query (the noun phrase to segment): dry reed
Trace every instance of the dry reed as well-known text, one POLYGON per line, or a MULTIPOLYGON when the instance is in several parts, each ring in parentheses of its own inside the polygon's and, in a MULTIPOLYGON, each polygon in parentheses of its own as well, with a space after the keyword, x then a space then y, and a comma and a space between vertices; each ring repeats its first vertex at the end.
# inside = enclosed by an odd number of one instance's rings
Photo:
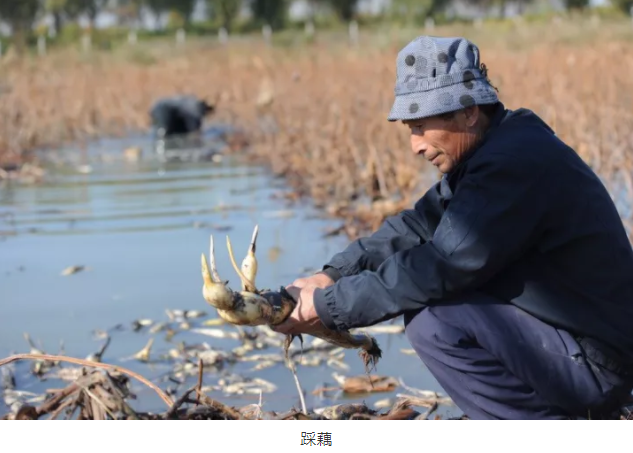
MULTIPOLYGON (((227 49, 211 43, 191 43, 188 50, 175 50, 168 46, 139 47, 110 54, 82 55, 66 52, 28 61, 4 61, 0 75, 1 96, 0 161, 18 160, 24 151, 43 146, 55 146, 62 140, 82 140, 100 134, 123 133, 148 126, 148 108, 158 96, 188 92, 218 100, 217 119, 244 127, 251 145, 248 155, 268 164, 276 174, 285 176, 294 188, 293 198, 306 194, 331 214, 346 218, 345 231, 350 238, 375 227, 385 216, 414 201, 438 176, 409 151, 405 126, 385 121, 392 100, 396 53, 404 42, 387 40, 387 44, 352 47, 318 44, 296 48, 274 48, 255 42, 235 43, 227 49)), ((629 75, 633 70, 633 48, 623 40, 604 37, 581 43, 532 43, 526 28, 519 28, 525 41, 518 51, 494 41, 482 43, 482 57, 505 105, 511 108, 526 107, 538 112, 604 179, 614 197, 623 202, 622 215, 633 235, 630 211, 633 198, 633 159, 630 148, 633 141, 633 82, 629 75)))

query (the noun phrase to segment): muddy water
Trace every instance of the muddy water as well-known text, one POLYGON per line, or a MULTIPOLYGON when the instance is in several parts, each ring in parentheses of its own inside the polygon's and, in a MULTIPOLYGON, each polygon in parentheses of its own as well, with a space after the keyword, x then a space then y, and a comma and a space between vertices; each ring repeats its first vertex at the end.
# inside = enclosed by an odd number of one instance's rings
MULTIPOLYGON (((148 137, 142 136, 91 143, 83 154, 59 152, 49 172, 50 180, 39 186, 4 186, 0 191, 0 356, 30 351, 22 335, 27 331, 43 351, 58 354, 61 342, 66 355, 82 358, 98 350, 103 341, 95 337, 94 330, 107 330, 122 324, 123 330, 111 330, 112 341, 102 361, 122 365, 157 381, 163 390, 175 384, 158 380, 169 371, 170 364, 142 363, 127 359, 154 337, 153 359, 182 343, 191 344, 205 342, 215 348, 228 350, 240 344, 236 340, 212 338, 188 331, 179 332, 169 340, 164 333, 151 334, 145 328, 135 332, 130 327, 134 320, 168 321, 165 309, 205 310, 209 316, 193 323, 217 317, 201 296, 200 252, 208 253, 209 234, 217 236, 216 252, 220 274, 237 288, 238 279, 232 269, 225 246, 225 234, 229 234, 240 261, 256 222, 260 227, 258 246, 259 265, 258 286, 271 288, 290 283, 294 278, 311 272, 348 243, 345 238, 321 238, 325 229, 337 225, 336 221, 322 219, 310 205, 288 206, 274 195, 285 189, 282 181, 272 179, 264 169, 242 165, 225 157, 221 162, 161 163, 151 153, 148 137), (137 162, 123 161, 121 150, 129 146, 142 146, 145 155, 137 162), (70 276, 60 276, 65 267, 81 265, 86 269, 70 276)), ((409 346, 404 335, 377 334, 384 353, 376 373, 401 377, 408 386, 443 391, 417 358, 400 352, 409 346)), ((299 404, 291 372, 282 365, 252 372, 253 362, 247 362, 204 373, 204 385, 214 385, 226 374, 236 373, 268 380, 277 386, 277 391, 263 396, 265 410, 286 410, 299 404)), ((317 407, 342 401, 339 394, 324 400, 310 394, 315 388, 335 385, 332 374, 356 375, 364 373, 355 351, 347 351, 345 361, 351 369, 299 366, 298 373, 310 406, 317 407)), ((18 389, 36 391, 66 385, 60 381, 40 382, 29 376, 29 362, 19 362, 16 377, 18 389)), ((139 399, 132 404, 141 410, 164 410, 163 404, 150 389, 132 381, 139 399)), ((230 396, 214 390, 208 395, 237 406, 256 402, 257 396, 230 396)), ((352 399, 372 403, 404 391, 400 388, 389 394, 364 395, 352 399)), ((457 409, 439 412, 447 415, 460 413, 457 409)), ((179 391, 195 383, 193 377, 179 391)), ((258 352, 273 354, 274 348, 258 352)))

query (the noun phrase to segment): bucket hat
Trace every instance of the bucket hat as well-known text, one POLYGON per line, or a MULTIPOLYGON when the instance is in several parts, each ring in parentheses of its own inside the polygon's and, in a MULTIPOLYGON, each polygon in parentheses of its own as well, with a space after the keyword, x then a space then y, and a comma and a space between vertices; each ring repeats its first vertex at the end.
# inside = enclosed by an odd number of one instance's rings
POLYGON ((474 105, 491 104, 499 101, 496 91, 491 85, 482 71, 479 49, 473 42, 461 37, 447 37, 419 36, 407 44, 397 55, 397 69, 395 89, 395 99, 388 117, 388 121, 413 120, 455 111, 474 105))

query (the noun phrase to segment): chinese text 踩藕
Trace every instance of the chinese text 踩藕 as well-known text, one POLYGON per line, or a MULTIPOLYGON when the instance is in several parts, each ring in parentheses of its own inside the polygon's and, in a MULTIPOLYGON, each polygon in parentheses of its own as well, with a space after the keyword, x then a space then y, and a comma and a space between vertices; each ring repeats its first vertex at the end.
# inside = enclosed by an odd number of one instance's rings
POLYGON ((331 433, 327 432, 315 433, 317 432, 301 432, 301 445, 314 446, 332 446, 332 440, 331 433))

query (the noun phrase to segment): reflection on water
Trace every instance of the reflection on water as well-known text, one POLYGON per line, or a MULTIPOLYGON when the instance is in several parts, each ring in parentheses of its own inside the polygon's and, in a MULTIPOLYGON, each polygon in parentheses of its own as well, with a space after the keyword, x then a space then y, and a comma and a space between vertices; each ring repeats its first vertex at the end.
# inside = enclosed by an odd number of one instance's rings
MULTIPOLYGON (((22 333, 28 332, 40 348, 51 353, 59 352, 62 341, 65 354, 82 358, 98 350, 103 341, 93 338, 93 329, 106 330, 122 323, 127 329, 112 333, 112 341, 102 360, 114 364, 138 351, 154 336, 153 355, 165 353, 181 342, 188 344, 206 342, 214 347, 230 349, 239 343, 229 339, 216 339, 191 332, 177 333, 169 342, 164 333, 151 334, 145 329, 135 333, 129 328, 134 320, 143 318, 166 322, 166 309, 206 310, 210 318, 216 317, 201 295, 200 253, 207 253, 210 233, 223 238, 228 233, 241 260, 255 223, 260 224, 258 287, 274 288, 287 283, 320 265, 347 243, 345 238, 322 239, 323 230, 337 223, 320 219, 308 204, 289 207, 273 196, 283 187, 260 168, 239 165, 227 158, 220 162, 162 163, 146 152, 138 163, 119 160, 120 150, 132 145, 149 148, 145 137, 132 137, 125 140, 110 140, 89 146, 81 161, 61 160, 53 170, 51 181, 35 187, 3 187, 0 192, 0 355, 4 357, 17 352, 29 352, 22 333), (75 265, 86 266, 85 270, 69 276, 60 276, 63 269, 75 265), (78 165, 90 165, 90 172, 83 174, 77 171, 78 165), (105 151, 112 151, 112 159, 99 159, 105 151)), ((417 358, 401 354, 400 349, 410 347, 403 336, 378 336, 384 351, 377 373, 401 376, 408 385, 441 391, 417 358)), ((246 362, 224 371, 240 372, 272 381, 279 390, 264 397, 265 410, 284 410, 299 404, 291 374, 283 365, 258 371, 249 371, 254 364, 246 362)), ((363 369, 355 351, 347 351, 346 360, 352 370, 342 371, 327 367, 298 367, 300 379, 307 393, 327 383, 334 384, 332 373, 363 374, 363 369)), ((236 288, 239 281, 231 266, 225 246, 216 247, 219 273, 236 288)), ((18 388, 39 390, 59 385, 28 379, 28 363, 23 363, 16 377, 18 388)), ((130 362, 121 364, 150 378, 166 373, 167 365, 130 362)), ((137 407, 162 411, 162 404, 152 392, 139 386, 137 407)), ((253 402, 248 395, 234 400, 216 392, 209 395, 239 406, 253 402)), ((204 384, 216 384, 222 373, 205 373, 204 384)), ((392 395, 378 395, 362 397, 368 403, 392 395)), ((308 404, 319 406, 326 403, 308 395, 308 404)))

